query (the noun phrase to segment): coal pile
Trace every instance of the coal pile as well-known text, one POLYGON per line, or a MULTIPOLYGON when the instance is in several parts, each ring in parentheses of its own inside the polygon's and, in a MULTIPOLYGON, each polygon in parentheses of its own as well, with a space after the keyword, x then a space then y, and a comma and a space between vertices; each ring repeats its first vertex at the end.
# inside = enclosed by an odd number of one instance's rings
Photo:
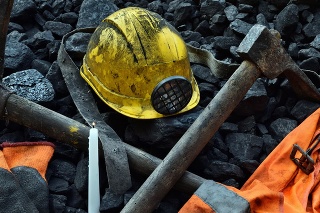
MULTIPOLYGON (((80 122, 85 123, 79 114, 69 94, 57 62, 57 55, 62 36, 76 28, 95 27, 107 16, 120 8, 136 6, 156 12, 166 19, 178 30, 185 41, 192 46, 210 51, 217 59, 230 63, 241 63, 242 61, 236 50, 242 40, 254 24, 261 24, 280 33, 283 46, 301 69, 311 70, 320 75, 320 8, 316 0, 303 1, 295 0, 264 1, 260 0, 184 0, 164 1, 138 0, 134 1, 116 0, 15 0, 8 29, 5 57, 5 69, 3 83, 19 95, 80 122)), ((281 140, 310 114, 320 107, 320 103, 299 98, 293 91, 287 79, 283 78, 269 79, 261 77, 254 84, 232 114, 220 128, 188 170, 202 177, 239 188, 281 140)), ((192 69, 199 86, 201 98, 199 105, 192 111, 176 116, 153 120, 139 120, 128 118, 110 109, 96 97, 97 104, 106 122, 115 130, 122 140, 155 156, 163 158, 184 133, 212 99, 226 83, 227 79, 220 79, 210 74, 209 68, 199 64, 192 64, 192 69)), ((50 193, 50 213, 78 213, 87 212, 88 154, 83 151, 55 140, 37 131, 10 122, 0 121, 0 142, 9 141, 33 141, 46 140, 54 142, 56 146, 55 153, 49 165, 47 176, 50 193)), ((106 199, 109 192, 104 163, 101 159, 100 170, 101 212, 119 212, 146 178, 133 172, 133 186, 125 195, 115 196, 111 199, 106 199)), ((80 67, 90 37, 89 33, 77 33, 67 40, 66 49, 80 67)), ((161 203, 155 212, 177 212, 190 195, 173 190, 161 203)), ((320 81, 316 78, 312 78, 313 83, 320 90, 320 81)))

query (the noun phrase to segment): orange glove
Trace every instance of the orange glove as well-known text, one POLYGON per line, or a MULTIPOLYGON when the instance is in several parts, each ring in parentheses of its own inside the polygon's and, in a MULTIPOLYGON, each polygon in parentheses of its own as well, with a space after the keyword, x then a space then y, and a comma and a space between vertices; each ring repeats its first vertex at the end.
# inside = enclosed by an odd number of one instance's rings
MULTIPOLYGON (((27 198, 29 198, 39 212, 49 212, 49 192, 47 183, 45 179, 45 174, 47 169, 48 163, 52 156, 54 151, 54 145, 49 142, 19 142, 13 143, 4 142, 2 145, 3 151, 2 151, 5 161, 7 165, 6 169, 11 171, 15 178, 19 183, 27 198)), ((29 212, 35 212, 33 211, 26 211, 29 212)), ((0 205, 2 209, 2 205, 0 204, 0 205)))
MULTIPOLYGON (((289 158, 294 144, 298 145, 304 150, 306 150, 314 145, 314 139, 320 132, 320 108, 303 122, 283 139, 281 143, 277 146, 263 162, 246 182, 240 190, 211 181, 207 181, 202 185, 199 188, 189 200, 181 209, 179 213, 193 213, 200 212, 204 213, 223 212, 288 212, 292 213, 315 212, 320 212, 320 188, 319 184, 320 178, 320 144, 309 154, 314 161, 314 171, 309 174, 305 173, 289 158)), ((295 158, 300 158, 298 152, 295 158)))

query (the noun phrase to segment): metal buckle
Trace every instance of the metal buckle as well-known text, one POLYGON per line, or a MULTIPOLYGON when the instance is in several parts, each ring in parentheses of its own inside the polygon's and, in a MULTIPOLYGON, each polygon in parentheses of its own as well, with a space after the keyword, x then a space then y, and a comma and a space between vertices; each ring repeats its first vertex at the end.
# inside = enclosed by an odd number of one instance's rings
POLYGON ((294 143, 292 151, 290 155, 290 158, 303 172, 308 175, 314 170, 314 161, 309 154, 309 151, 304 151, 299 145, 295 144, 294 143), (296 158, 296 155, 298 151, 301 155, 300 158, 296 158))

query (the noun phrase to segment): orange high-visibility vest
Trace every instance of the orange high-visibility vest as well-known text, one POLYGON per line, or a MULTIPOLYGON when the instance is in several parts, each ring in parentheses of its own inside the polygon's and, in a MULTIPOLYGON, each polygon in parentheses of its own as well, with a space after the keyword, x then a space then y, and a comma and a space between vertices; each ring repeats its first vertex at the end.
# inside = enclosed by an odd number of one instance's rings
MULTIPOLYGON (((314 160, 313 171, 308 175, 292 161, 290 157, 295 143, 303 149, 301 150, 306 150, 316 144, 317 137, 320 132, 320 107, 296 128, 286 136, 261 164, 246 182, 240 190, 233 187, 223 185, 210 180, 203 183, 179 211, 181 213, 216 213, 237 212, 272 213, 283 212, 287 213, 320 212, 320 191, 319 182, 320 178, 319 174, 320 166, 320 143, 316 145, 314 150, 310 153, 310 157, 314 160)), ((301 156, 301 152, 297 151, 294 157, 298 163, 301 156)), ((304 168, 307 167, 304 163, 304 168)))

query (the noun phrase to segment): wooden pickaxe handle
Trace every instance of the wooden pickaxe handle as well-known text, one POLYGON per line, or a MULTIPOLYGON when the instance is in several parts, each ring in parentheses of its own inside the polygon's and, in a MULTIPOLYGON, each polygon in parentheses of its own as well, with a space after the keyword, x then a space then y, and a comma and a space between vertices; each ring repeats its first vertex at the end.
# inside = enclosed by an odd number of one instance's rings
MULTIPOLYGON (((88 150, 88 139, 90 127, 35 103, 14 94, 11 94, 7 100, 0 100, 0 102, 5 102, 5 119, 40 132, 52 138, 73 146, 78 149, 87 152, 88 150)), ((133 171, 144 176, 150 175, 155 168, 160 164, 161 160, 149 154, 126 143, 120 142, 123 143, 127 152, 130 168, 133 171)), ((178 182, 175 187, 177 189, 188 194, 192 194, 206 179, 187 171, 178 182)), ((4 97, 1 94, 5 92, 0 86, 0 97, 4 97)), ((104 155, 101 146, 99 150, 102 157, 104 155)))
MULTIPOLYGON (((169 191, 174 185, 211 138, 236 107, 259 76, 265 76, 272 79, 284 74, 294 86, 297 91, 312 93, 311 99, 320 100, 320 94, 301 70, 297 69, 297 67, 289 56, 281 46, 280 40, 277 36, 276 32, 271 32, 265 27, 261 25, 255 25, 248 33, 239 46, 237 51, 239 55, 245 59, 229 79, 219 92, 208 105, 159 165, 130 200, 121 212, 124 213, 147 213, 152 212, 161 200, 169 191)), ((224 70, 228 73, 232 72, 232 66, 231 69, 224 70)), ((205 55, 203 60, 205 61, 210 57, 205 55)), ((222 76, 224 73, 217 73, 222 76)), ((203 59, 199 58, 200 63, 203 59)))
POLYGON ((121 212, 124 213, 145 213, 152 212, 162 199, 176 183, 196 157, 201 151, 207 143, 213 136, 222 124, 229 116, 239 103, 256 80, 262 73, 252 62, 244 61, 229 79, 216 96, 211 101, 195 121, 159 165, 153 172, 129 201, 121 212))

